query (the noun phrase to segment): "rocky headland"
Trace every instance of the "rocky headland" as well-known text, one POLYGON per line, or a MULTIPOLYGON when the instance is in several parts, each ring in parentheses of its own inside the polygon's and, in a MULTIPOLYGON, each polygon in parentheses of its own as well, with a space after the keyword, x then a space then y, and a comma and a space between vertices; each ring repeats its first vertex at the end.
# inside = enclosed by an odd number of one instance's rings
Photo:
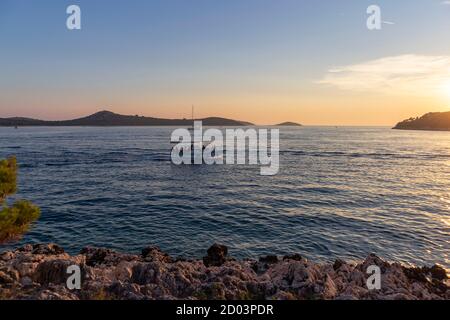
POLYGON ((435 112, 431 113, 428 113, 420 117, 412 118, 403 121, 398 123, 393 129, 406 130, 419 130, 442 131, 450 131, 450 112, 435 112))
POLYGON ((220 245, 213 245, 202 260, 193 260, 171 257, 156 247, 151 246, 144 249, 140 255, 120 253, 109 249, 95 248, 85 248, 76 256, 69 255, 60 246, 53 244, 45 245, 27 245, 18 249, 0 254, 0 299, 25 299, 42 300, 53 299, 76 300, 80 299, 99 300, 131 299, 135 300, 152 299, 227 299, 231 300, 262 299, 302 300, 319 299, 342 299, 346 300, 363 299, 403 300, 408 299, 450 299, 449 285, 446 271, 439 266, 425 267, 407 267, 397 263, 390 263, 372 254, 360 263, 350 263, 340 260, 327 264, 312 263, 298 254, 283 257, 271 256, 262 257, 257 260, 237 260, 229 257, 227 247, 220 245), (82 278, 81 290, 70 290, 65 286, 68 277, 67 268, 72 265, 80 266, 82 278), (366 271, 370 265, 377 265, 381 271, 381 290, 368 290, 366 281, 369 276, 366 271))

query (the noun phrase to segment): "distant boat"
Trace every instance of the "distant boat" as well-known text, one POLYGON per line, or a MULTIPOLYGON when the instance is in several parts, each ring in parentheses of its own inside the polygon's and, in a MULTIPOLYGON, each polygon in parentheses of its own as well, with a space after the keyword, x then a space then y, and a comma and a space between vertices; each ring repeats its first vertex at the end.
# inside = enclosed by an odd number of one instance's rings
MULTIPOLYGON (((203 153, 206 147, 203 143, 202 141, 192 141, 188 149, 189 149, 190 156, 192 161, 194 161, 194 153, 195 145, 201 145, 201 149, 203 153)), ((193 133, 195 129, 194 110, 194 106, 192 106, 191 114, 192 122, 192 126, 188 128, 189 131, 193 133)), ((178 149, 176 145, 172 147, 172 152, 175 150, 177 152, 182 156, 184 152, 184 148, 178 149)), ((211 153, 212 157, 216 157, 216 150, 215 147, 211 153)))

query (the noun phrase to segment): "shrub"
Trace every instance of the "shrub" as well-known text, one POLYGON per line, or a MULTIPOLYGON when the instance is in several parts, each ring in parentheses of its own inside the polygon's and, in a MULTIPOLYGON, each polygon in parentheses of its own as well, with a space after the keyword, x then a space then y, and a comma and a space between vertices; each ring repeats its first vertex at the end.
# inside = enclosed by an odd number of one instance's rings
POLYGON ((12 157, 6 160, 0 160, 0 206, 4 203, 5 198, 9 195, 16 193, 16 185, 17 163, 15 157, 12 157))
POLYGON ((17 163, 15 157, 8 158, 10 159, 0 161, 0 243, 1 243, 19 238, 29 229, 31 223, 38 219, 40 215, 40 209, 29 202, 24 200, 20 200, 16 202, 10 207, 6 204, 6 198, 17 191, 16 179, 17 175, 17 163))

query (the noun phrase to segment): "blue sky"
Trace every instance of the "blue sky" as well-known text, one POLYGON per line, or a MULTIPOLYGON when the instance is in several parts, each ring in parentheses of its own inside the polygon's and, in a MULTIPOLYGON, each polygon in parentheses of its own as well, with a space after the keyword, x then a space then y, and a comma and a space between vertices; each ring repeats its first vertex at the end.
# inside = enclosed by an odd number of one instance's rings
POLYGON ((74 117, 106 108, 118 112, 180 118, 190 113, 190 104, 197 104, 198 116, 219 115, 263 123, 279 119, 321 124, 331 124, 337 113, 347 115, 338 121, 344 124, 359 124, 364 117, 375 115, 377 100, 385 106, 402 104, 386 118, 374 116, 373 124, 389 124, 398 117, 422 112, 429 108, 442 108, 447 101, 442 97, 418 97, 409 104, 411 97, 375 92, 353 92, 341 86, 320 83, 335 66, 350 66, 385 58, 409 55, 440 57, 450 56, 450 7, 439 0, 340 0, 128 0, 71 0, 0 0, 0 117, 17 115, 53 119, 74 117), (382 19, 395 24, 384 24, 381 31, 369 31, 366 27, 366 8, 371 4, 378 4, 382 9, 382 19), (80 5, 82 12, 82 30, 70 31, 66 28, 66 7, 71 4, 80 5), (367 110, 360 110, 363 97, 371 101, 367 110), (329 114, 329 119, 323 120, 323 113, 329 114))

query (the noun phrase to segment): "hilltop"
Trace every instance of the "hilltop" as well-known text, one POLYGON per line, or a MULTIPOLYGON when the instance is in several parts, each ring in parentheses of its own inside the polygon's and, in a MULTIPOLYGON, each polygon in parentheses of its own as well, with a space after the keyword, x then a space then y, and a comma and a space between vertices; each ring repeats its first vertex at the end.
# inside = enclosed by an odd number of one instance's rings
POLYGON ((301 124, 293 122, 285 122, 281 123, 276 125, 277 126, 302 126, 301 124))
POLYGON ((411 118, 398 123, 393 129, 408 130, 425 130, 446 131, 450 131, 450 112, 435 112, 433 113, 427 113, 421 117, 411 118))
MULTIPOLYGON (((10 118, 0 118, 0 126, 188 126, 192 125, 192 120, 188 119, 166 119, 140 116, 138 115, 122 115, 107 111, 101 111, 86 117, 71 120, 55 121, 49 121, 27 118, 16 117, 10 118)), ((252 124, 248 122, 240 121, 217 117, 210 117, 202 119, 197 119, 203 121, 203 125, 208 126, 247 126, 252 124)))

